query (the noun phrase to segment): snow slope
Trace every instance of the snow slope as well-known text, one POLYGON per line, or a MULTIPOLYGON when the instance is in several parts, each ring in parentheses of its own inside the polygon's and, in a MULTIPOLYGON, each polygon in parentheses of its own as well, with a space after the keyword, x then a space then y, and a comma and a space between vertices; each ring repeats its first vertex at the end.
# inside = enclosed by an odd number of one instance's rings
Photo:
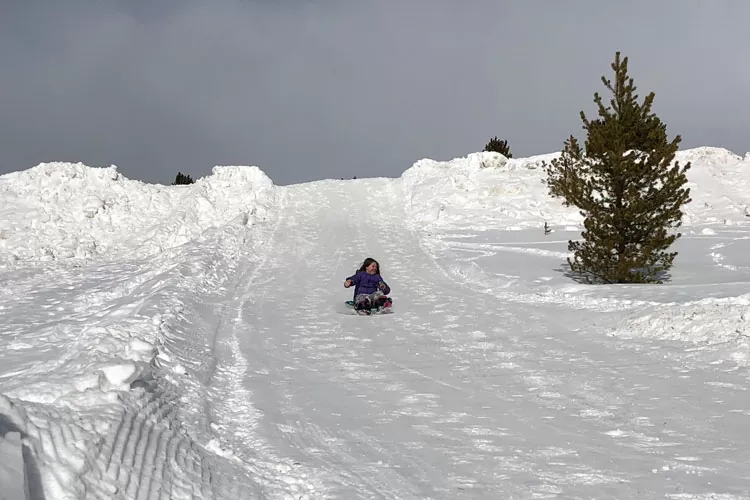
POLYGON ((750 479, 745 468, 750 408, 746 394, 750 347, 747 332, 750 231, 744 211, 750 191, 749 161, 713 147, 680 152, 680 159, 692 159, 693 198, 672 279, 663 286, 588 287, 576 284, 564 275, 567 239, 576 237, 577 214, 547 197, 537 158, 509 160, 486 152, 443 163, 422 160, 397 179, 330 180, 278 188, 255 167, 219 167, 192 186, 152 186, 123 178, 114 170, 53 163, 0 177, 1 292, 0 309, 0 489, 7 498, 609 498, 737 499, 750 497, 750 479), (360 318, 342 306, 350 294, 340 283, 369 254, 379 259, 394 294, 394 314, 360 318), (544 220, 555 229, 545 236, 544 220))

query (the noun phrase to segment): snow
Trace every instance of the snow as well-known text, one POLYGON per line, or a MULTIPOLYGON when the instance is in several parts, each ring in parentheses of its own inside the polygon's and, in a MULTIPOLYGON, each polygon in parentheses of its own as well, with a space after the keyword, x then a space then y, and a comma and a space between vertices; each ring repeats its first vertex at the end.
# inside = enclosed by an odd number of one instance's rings
MULTIPOLYGON (((559 153, 508 159, 499 153, 483 152, 445 162, 426 159, 418 162, 402 175, 406 191, 407 212, 415 223, 437 227, 469 224, 475 231, 487 228, 513 230, 547 225, 567 228, 581 226, 582 219, 577 208, 563 206, 560 200, 548 196, 543 165, 559 157, 559 153)), ((675 159, 683 165, 690 161, 692 168, 687 173, 693 201, 689 205, 682 223, 696 227, 707 224, 734 225, 747 223, 750 216, 748 194, 750 190, 750 175, 746 172, 750 165, 750 152, 743 158, 723 148, 702 147, 678 152, 675 159)))
POLYGON ((674 269, 665 285, 588 286, 576 283, 564 271, 568 240, 580 234, 580 214, 547 195, 541 163, 556 154, 509 160, 495 153, 477 153, 445 162, 422 159, 396 179, 329 180, 278 187, 258 167, 224 166, 189 186, 150 185, 124 178, 115 167, 94 168, 79 164, 51 163, 0 177, 0 498, 174 498, 318 499, 323 498, 608 498, 737 499, 750 497, 750 479, 746 470, 750 408, 747 392, 750 363, 750 216, 750 159, 716 147, 679 151, 678 161, 691 161, 691 194, 674 269), (367 255, 378 258, 394 297, 393 314, 361 318, 343 306, 350 293, 341 283, 367 255))
POLYGON ((85 258, 105 254, 111 257, 147 257, 174 248, 194 239, 209 227, 221 227, 233 218, 251 219, 257 210, 265 211, 268 207, 263 201, 274 187, 271 181, 258 167, 216 166, 211 175, 187 186, 171 186, 151 185, 123 177, 115 167, 93 168, 81 164, 61 163, 46 163, 27 170, 0 176, 0 207, 4 216, 0 221, 0 262, 24 260, 56 260, 70 258, 85 258))

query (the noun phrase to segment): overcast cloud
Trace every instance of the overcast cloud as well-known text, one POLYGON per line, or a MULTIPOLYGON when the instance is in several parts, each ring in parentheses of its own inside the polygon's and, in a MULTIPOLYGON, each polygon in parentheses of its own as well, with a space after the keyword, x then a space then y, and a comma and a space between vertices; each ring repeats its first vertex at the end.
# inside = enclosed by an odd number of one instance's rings
POLYGON ((492 135, 507 139, 516 157, 560 150, 569 133, 581 137, 580 109, 594 115, 593 92, 604 90, 599 76, 611 74, 609 66, 617 49, 630 57, 630 70, 642 97, 652 90, 656 92, 655 110, 667 124, 670 137, 682 134, 682 148, 706 145, 726 147, 742 155, 750 149, 750 38, 747 34, 750 1, 636 1, 360 0, 243 0, 96 0, 5 0, 0 7, 0 173, 28 168, 42 161, 82 161, 91 165, 116 164, 127 177, 170 184, 178 170, 200 178, 216 164, 258 165, 279 185, 333 177, 397 176, 420 158, 449 159, 482 149, 492 135))

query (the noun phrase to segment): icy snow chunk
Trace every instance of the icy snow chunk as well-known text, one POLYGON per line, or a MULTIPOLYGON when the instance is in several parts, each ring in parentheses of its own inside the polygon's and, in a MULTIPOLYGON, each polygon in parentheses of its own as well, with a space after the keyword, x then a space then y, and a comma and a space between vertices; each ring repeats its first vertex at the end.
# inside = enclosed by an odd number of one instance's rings
POLYGON ((89 195, 86 199, 84 203, 82 208, 84 213, 87 218, 92 218, 104 207, 104 203, 101 198, 95 195, 89 195))
POLYGON ((137 353, 142 353, 151 352, 155 349, 153 344, 142 339, 136 338, 132 338, 128 343, 128 350, 137 353))
MULTIPOLYGON (((132 363, 124 363, 122 364, 116 364, 105 366, 100 369, 104 376, 105 376, 110 388, 122 388, 124 384, 128 384, 136 373, 136 366, 132 363)), ((103 390, 107 390, 104 386, 103 390)))

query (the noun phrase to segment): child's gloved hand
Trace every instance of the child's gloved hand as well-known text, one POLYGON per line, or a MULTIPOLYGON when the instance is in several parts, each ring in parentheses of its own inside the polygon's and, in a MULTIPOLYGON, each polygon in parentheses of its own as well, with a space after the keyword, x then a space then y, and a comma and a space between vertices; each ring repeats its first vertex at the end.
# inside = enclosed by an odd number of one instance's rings
POLYGON ((379 290, 385 290, 385 283, 381 281, 380 281, 377 286, 379 290))
POLYGON ((346 280, 343 287, 348 288, 353 284, 352 280, 346 280))

